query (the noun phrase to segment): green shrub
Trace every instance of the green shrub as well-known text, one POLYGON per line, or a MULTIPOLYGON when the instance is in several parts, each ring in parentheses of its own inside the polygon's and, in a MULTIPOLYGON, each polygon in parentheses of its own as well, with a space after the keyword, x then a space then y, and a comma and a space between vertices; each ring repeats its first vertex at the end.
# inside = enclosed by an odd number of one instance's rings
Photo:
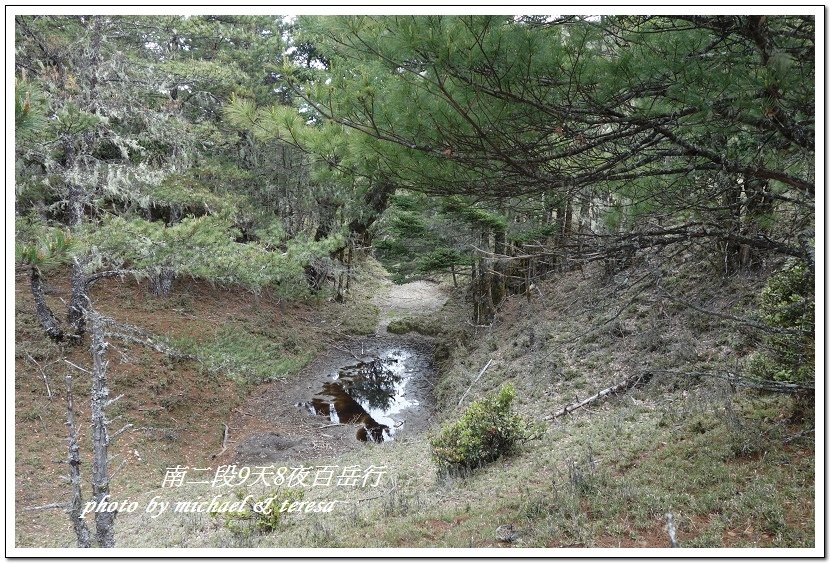
POLYGON ((472 402, 458 420, 444 425, 436 436, 430 439, 433 459, 442 471, 450 473, 461 473, 472 470, 496 459, 511 454, 519 443, 533 437, 536 433, 531 430, 530 423, 510 408, 516 392, 511 384, 506 384, 497 393, 481 400, 472 402))
MULTIPOLYGON (((283 513, 280 508, 284 501, 294 502, 302 499, 304 494, 302 490, 296 489, 281 489, 264 494, 259 497, 249 499, 242 509, 238 511, 210 512, 211 516, 222 518, 224 527, 239 536, 249 537, 255 532, 260 534, 269 533, 277 529, 283 517, 283 513)), ((236 491, 236 497, 241 500, 248 498, 244 492, 236 491)))
POLYGON ((781 271, 770 277, 760 296, 760 311, 762 320, 768 325, 784 332, 770 334, 764 341, 766 351, 755 355, 750 364, 749 369, 752 374, 760 378, 804 384, 813 384, 815 377, 814 355, 815 323, 814 276, 803 264, 795 262, 787 265, 781 271))
POLYGON ((413 332, 427 336, 436 336, 440 335, 445 326, 428 318, 414 317, 405 317, 390 321, 387 327, 387 331, 393 334, 403 334, 413 332))
POLYGON ((412 320, 411 318, 406 318, 402 319, 394 319, 388 323, 387 331, 392 334, 404 334, 410 332, 414 330, 412 320))

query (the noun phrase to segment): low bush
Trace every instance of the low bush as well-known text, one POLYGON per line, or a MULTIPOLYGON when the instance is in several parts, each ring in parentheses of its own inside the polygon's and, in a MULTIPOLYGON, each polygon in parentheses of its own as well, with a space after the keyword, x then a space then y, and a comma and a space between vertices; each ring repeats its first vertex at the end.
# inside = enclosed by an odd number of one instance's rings
POLYGON ((211 516, 221 518, 225 528, 237 535, 248 537, 255 533, 264 534, 275 531, 285 516, 280 508, 284 501, 292 502, 301 500, 303 496, 303 490, 285 489, 270 492, 258 497, 247 497, 244 492, 237 491, 236 496, 242 505, 239 510, 210 512, 211 516))
POLYGON ((749 367, 750 373, 758 378, 788 382, 810 386, 814 383, 815 377, 814 355, 815 325, 814 277, 811 271, 801 263, 793 262, 771 277, 762 291, 760 298, 761 319, 769 326, 781 332, 768 334, 764 342, 764 350, 753 357, 749 367))
POLYGON ((449 473, 461 473, 470 471, 496 459, 511 454, 519 443, 534 437, 538 433, 526 419, 512 410, 512 402, 515 397, 515 391, 512 385, 508 384, 501 387, 497 393, 470 404, 458 420, 444 425, 437 434, 430 439, 433 459, 442 471, 449 473))

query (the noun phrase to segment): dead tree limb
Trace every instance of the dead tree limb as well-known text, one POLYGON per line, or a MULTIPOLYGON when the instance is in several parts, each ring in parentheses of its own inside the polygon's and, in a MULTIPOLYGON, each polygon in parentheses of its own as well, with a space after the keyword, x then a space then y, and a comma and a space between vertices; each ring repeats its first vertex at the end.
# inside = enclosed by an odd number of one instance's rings
POLYGON ((323 429, 338 426, 343 426, 343 424, 338 422, 337 423, 333 423, 325 425, 318 427, 318 429, 323 429))
POLYGON ((783 440, 783 443, 788 444, 786 443, 791 443, 807 435, 815 432, 815 427, 807 430, 797 433, 783 440))
POLYGON ((597 402, 610 395, 620 393, 628 390, 635 386, 646 382, 651 377, 651 373, 641 373, 624 380, 617 384, 604 389, 585 399, 567 405, 553 414, 545 417, 545 420, 554 420, 592 403, 597 402))
POLYGON ((119 430, 110 436, 110 440, 112 440, 127 430, 133 427, 133 424, 129 423, 125 425, 119 430))
POLYGON ((44 292, 42 275, 40 271, 36 266, 32 266, 30 272, 30 282, 31 292, 34 299, 36 315, 43 329, 48 336, 56 341, 63 341, 67 336, 61 326, 51 309, 46 302, 44 292))
POLYGON ((40 372, 44 380, 47 392, 48 397, 51 401, 52 397, 51 390, 49 384, 48 378, 45 371, 45 367, 35 360, 33 356, 28 352, 26 352, 26 355, 29 360, 34 363, 40 372))
MULTIPOLYGON (((381 494, 363 498, 357 499, 355 501, 351 501, 351 503, 358 503, 376 499, 384 497, 388 495, 398 489, 398 485, 396 482, 392 487, 381 494)), ((338 501, 341 502, 350 502, 348 501, 338 501)))
POLYGON ((666 514, 667 528, 667 532, 669 537, 670 543, 670 548, 678 548, 679 546, 676 537, 676 530, 674 522, 674 515, 670 512, 666 514))
MULTIPOLYGON (((50 509, 59 508, 65 508, 69 505, 64 502, 58 502, 54 503, 51 503, 44 505, 39 506, 23 507, 23 511, 33 511, 50 509)), ((79 546, 80 547, 86 547, 84 546, 79 546)))
POLYGON ((124 459, 120 465, 110 474, 110 480, 112 480, 117 473, 127 465, 128 461, 127 459, 124 459))
POLYGON ((86 282, 87 277, 85 273, 85 268, 90 259, 89 256, 76 257, 73 260, 70 276, 70 300, 67 313, 67 322, 71 329, 71 333, 75 338, 80 339, 84 334, 86 330, 86 311, 85 309, 89 302, 89 294, 86 282))
POLYGON ((227 447, 227 443, 229 435, 229 428, 227 424, 223 423, 224 427, 223 442, 221 451, 215 454, 213 454, 212 458, 218 457, 226 451, 227 447))
POLYGON ((90 537, 89 530, 82 516, 82 510, 83 502, 80 484, 80 456, 74 414, 74 408, 72 394, 72 378, 69 374, 65 376, 67 410, 69 479, 71 487, 72 495, 68 511, 71 522, 77 538, 77 544, 79 548, 90 548, 90 537))
POLYGON ((815 393, 815 385, 791 383, 793 382, 769 380, 757 378, 750 376, 737 373, 725 372, 721 373, 715 372, 705 372, 697 371, 681 372, 666 370, 655 372, 675 376, 683 376, 697 378, 707 378, 723 380, 733 387, 738 387, 760 391, 788 394, 807 393, 815 393))
POLYGON ((663 296, 672 301, 700 313, 731 321, 748 326, 755 329, 774 334, 786 334, 797 335, 806 334, 802 329, 792 329, 770 326, 758 320, 750 318, 737 316, 704 308, 696 305, 688 301, 675 296, 665 290, 665 289, 658 285, 658 288, 663 296))
POLYGON ((363 361, 362 359, 355 354, 350 350, 346 348, 335 345, 331 345, 331 347, 340 351, 345 352, 351 355, 355 360, 359 361, 363 361))
POLYGON ((91 374, 93 373, 86 369, 81 367, 74 363, 64 358, 64 362, 73 367, 79 370, 88 374, 93 375, 91 374))
POLYGON ((122 278, 128 275, 139 276, 139 270, 127 269, 117 269, 115 270, 103 271, 87 276, 84 282, 87 288, 100 279, 115 277, 120 277, 122 278))
POLYGON ((492 363, 493 359, 491 358, 480 372, 473 382, 472 381, 470 385, 461 397, 459 401, 457 406, 460 406, 464 399, 471 389, 474 384, 481 378, 484 373, 492 363))
MULTIPOLYGON (((93 360, 93 367, 91 401, 93 454, 92 479, 93 499, 97 505, 108 502, 109 492, 108 459, 107 453, 109 440, 104 409, 107 402, 109 393, 106 382, 107 361, 105 359, 107 344, 104 340, 102 323, 99 314, 87 308, 86 312, 91 331, 91 353, 93 360)), ((114 526, 115 512, 95 511, 96 535, 99 546, 107 548, 114 547, 114 526)))
POLYGON ((121 340, 127 342, 139 344, 166 355, 174 359, 183 359, 198 360, 196 356, 182 352, 164 343, 161 338, 134 325, 127 323, 117 321, 113 318, 101 315, 101 321, 107 331, 107 335, 121 340))

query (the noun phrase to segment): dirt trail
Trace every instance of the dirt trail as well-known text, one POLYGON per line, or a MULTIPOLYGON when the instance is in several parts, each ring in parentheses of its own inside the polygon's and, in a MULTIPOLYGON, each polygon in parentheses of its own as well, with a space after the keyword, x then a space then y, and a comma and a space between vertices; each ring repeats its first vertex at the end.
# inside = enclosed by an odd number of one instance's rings
POLYGON ((387 292, 376 296, 372 301, 380 310, 380 317, 377 330, 378 335, 384 335, 388 334, 387 328, 390 321, 405 316, 417 316, 427 314, 441 308, 449 298, 438 284, 425 281, 416 281, 400 285, 390 284, 387 292))
POLYGON ((332 347, 299 372, 279 381, 263 384, 254 389, 243 405, 234 411, 228 424, 230 429, 227 449, 214 463, 234 463, 246 465, 259 465, 317 458, 331 459, 343 452, 365 446, 356 437, 356 426, 352 424, 334 425, 324 416, 310 414, 303 406, 318 392, 324 383, 334 381, 339 369, 357 362, 400 352, 407 358, 401 370, 408 377, 406 397, 413 404, 395 415, 399 431, 409 433, 423 431, 428 425, 433 403, 432 390, 436 373, 432 363, 432 345, 428 338, 417 336, 398 336, 389 334, 387 328, 390 321, 396 318, 426 314, 440 308, 449 299, 438 284, 421 281, 401 285, 385 284, 382 291, 371 302, 381 310, 375 337, 349 339, 332 347))

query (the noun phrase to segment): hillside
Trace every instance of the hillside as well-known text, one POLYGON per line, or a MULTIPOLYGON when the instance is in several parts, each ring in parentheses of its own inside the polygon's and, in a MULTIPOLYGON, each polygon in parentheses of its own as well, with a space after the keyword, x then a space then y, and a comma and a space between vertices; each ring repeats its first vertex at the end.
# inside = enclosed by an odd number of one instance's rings
MULTIPOLYGON (((791 397, 736 388, 719 379, 695 374, 720 373, 747 358, 758 338, 727 320, 681 307, 668 296, 695 295, 695 303, 707 309, 750 314, 764 275, 715 279, 694 262, 663 272, 643 264, 608 278, 597 268, 553 276, 529 296, 513 296, 504 303, 491 326, 474 328, 467 320, 463 291, 424 282, 413 286, 436 297, 434 308, 406 306, 406 286, 390 286, 379 266, 368 260, 347 303, 281 304, 265 294, 257 296, 183 280, 167 299, 148 300, 140 284, 110 280, 93 291, 99 310, 201 360, 177 359, 111 335, 108 355, 111 396, 122 395, 111 428, 134 424, 115 440, 113 497, 146 506, 154 496, 170 501, 247 493, 263 495, 280 489, 262 484, 218 490, 205 485, 161 486, 169 467, 263 466, 374 466, 387 468, 377 487, 304 487, 304 501, 339 501, 331 514, 285 514, 273 532, 265 533, 204 513, 167 513, 155 519, 142 510, 117 515, 117 547, 666 547, 665 513, 672 512, 681 547, 805 547, 814 545, 815 463, 811 411, 801 412, 791 397), (437 372, 429 385, 434 405, 421 410, 422 425, 405 425, 392 441, 375 444, 354 440, 354 425, 332 425, 291 403, 334 366, 347 365, 387 322, 429 335, 380 336, 425 342, 424 355, 435 349, 437 372), (441 422, 459 416, 458 400, 467 392, 465 405, 507 382, 516 386, 518 411, 545 425, 543 437, 524 443, 518 452, 462 477, 439 476, 431 459, 428 438, 441 422), (644 384, 555 420, 547 420, 555 411, 637 373, 651 374, 644 384), (519 536, 511 543, 498 541, 494 528, 511 523, 519 536), (226 451, 214 458, 222 449, 225 422, 229 428, 226 451), (661 290, 646 281, 661 275, 661 290)), ((68 499, 65 470, 63 375, 71 372, 79 420, 87 420, 88 375, 59 360, 58 350, 41 336, 31 315, 32 303, 24 287, 16 290, 16 545, 70 547, 75 539, 61 509, 25 510, 68 499)), ((80 367, 89 365, 87 347, 70 348, 68 359, 80 367)), ((54 300, 67 288, 54 287, 54 300)))

